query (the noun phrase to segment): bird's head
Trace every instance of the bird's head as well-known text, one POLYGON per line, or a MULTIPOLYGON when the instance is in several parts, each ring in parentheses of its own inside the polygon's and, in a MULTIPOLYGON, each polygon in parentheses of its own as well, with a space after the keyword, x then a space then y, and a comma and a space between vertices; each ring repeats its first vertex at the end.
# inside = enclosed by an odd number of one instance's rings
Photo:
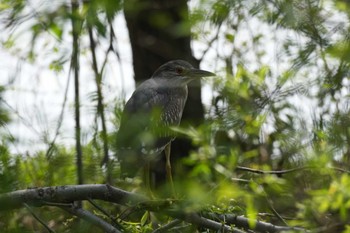
POLYGON ((194 68, 191 64, 185 61, 181 60, 174 60, 166 63, 158 68, 152 76, 152 78, 157 79, 159 79, 168 83, 171 83, 175 85, 185 85, 191 81, 197 78, 205 77, 210 76, 215 76, 215 74, 208 71, 198 69, 194 68))

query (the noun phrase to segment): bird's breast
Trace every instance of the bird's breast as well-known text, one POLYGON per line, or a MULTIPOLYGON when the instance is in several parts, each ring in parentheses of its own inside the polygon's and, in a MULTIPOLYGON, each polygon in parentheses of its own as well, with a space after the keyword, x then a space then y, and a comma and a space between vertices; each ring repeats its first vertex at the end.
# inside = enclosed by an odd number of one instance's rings
POLYGON ((171 90, 171 93, 167 96, 169 96, 167 103, 163 106, 163 110, 162 119, 166 124, 171 125, 177 125, 180 123, 185 105, 187 98, 187 88, 188 87, 176 90, 171 90))

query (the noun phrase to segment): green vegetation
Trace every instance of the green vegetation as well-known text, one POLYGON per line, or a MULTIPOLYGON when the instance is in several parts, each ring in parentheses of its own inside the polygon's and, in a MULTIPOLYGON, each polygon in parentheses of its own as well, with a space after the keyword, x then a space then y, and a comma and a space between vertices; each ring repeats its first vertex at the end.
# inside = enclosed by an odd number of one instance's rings
MULTIPOLYGON (((216 232, 211 228, 185 215, 193 213, 246 232, 267 232, 258 229, 260 221, 283 227, 286 232, 299 232, 303 229, 313 232, 350 232, 350 120, 349 97, 350 5, 347 1, 283 0, 255 1, 215 0, 202 0, 191 2, 189 20, 178 25, 175 31, 182 35, 191 25, 193 42, 199 44, 193 54, 219 76, 207 80, 213 91, 210 107, 206 106, 204 123, 198 126, 183 125, 173 129, 180 138, 189 138, 194 146, 190 154, 174 163, 177 198, 168 201, 166 187, 159 187, 160 202, 130 206, 103 201, 83 202, 84 208, 123 232, 151 232, 171 222, 170 232, 216 232), (229 216, 242 216, 249 222, 247 227, 235 222, 226 222, 229 216), (219 214, 226 214, 227 219, 219 219, 219 214), (107 212, 102 213, 92 202, 107 212)), ((88 140, 83 141, 79 131, 75 132, 75 139, 84 142, 73 147, 58 143, 56 139, 61 133, 58 126, 57 135, 51 138, 42 137, 47 149, 18 154, 11 151, 12 143, 17 140, 7 129, 13 109, 3 104, 6 84, 0 90, 0 194, 30 188, 77 184, 78 176, 82 176, 85 184, 109 184, 124 190, 142 193, 142 184, 138 178, 125 181, 119 179, 120 168, 116 157, 105 157, 115 153, 113 146, 123 104, 119 101, 108 102, 104 100, 106 65, 113 55, 120 61, 114 28, 116 19, 124 10, 121 1, 103 0, 84 1, 80 6, 78 1, 56 3, 36 10, 31 5, 31 1, 1 0, 0 8, 1 27, 6 28, 7 35, 2 37, 2 48, 12 54, 25 54, 25 61, 34 65, 40 63, 37 59, 49 50, 52 60, 46 64, 57 76, 67 71, 68 66, 73 71, 89 68, 96 78, 88 80, 97 86, 89 101, 93 103, 94 120, 91 124, 88 140), (31 35, 30 48, 20 47, 22 32, 31 35), (73 56, 88 58, 91 64, 88 68, 73 62, 73 56), (77 163, 77 148, 81 150, 82 164, 77 163), (104 50, 104 56, 94 54, 97 49, 104 50), (112 122, 113 128, 106 127, 106 121, 112 122), (67 44, 72 43, 71 50, 67 53, 67 44), (105 116, 113 113, 112 120, 105 116)), ((104 232, 101 228, 49 203, 40 203, 39 207, 28 203, 21 208, 0 211, 0 232, 46 232, 48 228, 56 232, 104 232)), ((168 12, 153 16, 154 24, 161 30, 168 30, 168 12)), ((135 2, 134 15, 142 8, 152 7, 152 1, 135 2)), ((69 103, 76 109, 80 107, 75 100, 69 103)), ((76 122, 78 118, 66 115, 76 122)))

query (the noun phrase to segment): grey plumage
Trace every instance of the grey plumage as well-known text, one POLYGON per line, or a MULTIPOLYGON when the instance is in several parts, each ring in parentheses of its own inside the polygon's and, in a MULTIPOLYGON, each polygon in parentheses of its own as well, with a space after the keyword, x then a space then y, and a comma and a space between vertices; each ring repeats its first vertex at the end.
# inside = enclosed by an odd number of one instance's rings
POLYGON ((137 171, 147 162, 151 160, 157 159, 157 155, 174 139, 173 133, 169 130, 169 126, 176 126, 180 123, 188 92, 187 83, 196 78, 206 76, 213 76, 214 74, 209 72, 193 68, 188 62, 180 60, 174 60, 163 65, 157 69, 150 79, 143 82, 134 92, 126 104, 122 116, 116 142, 118 157, 121 163, 122 176, 134 176, 137 171))

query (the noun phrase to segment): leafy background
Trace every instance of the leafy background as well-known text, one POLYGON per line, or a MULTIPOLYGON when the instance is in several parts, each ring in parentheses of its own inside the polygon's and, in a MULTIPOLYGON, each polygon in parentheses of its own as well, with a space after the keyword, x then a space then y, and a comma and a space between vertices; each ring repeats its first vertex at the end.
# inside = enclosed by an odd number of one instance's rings
MULTIPOLYGON (((195 211, 207 210, 217 213, 232 213, 281 225, 298 226, 317 232, 349 232, 350 180, 348 167, 350 159, 349 80, 349 24, 350 6, 347 1, 319 1, 311 0, 279 1, 191 0, 189 4, 190 12, 188 21, 182 21, 174 31, 181 36, 190 26, 194 56, 209 70, 215 71, 219 76, 204 81, 205 118, 203 124, 177 127, 178 137, 190 139, 194 149, 174 165, 175 180, 179 194, 189 203, 188 208, 195 211)), ((106 154, 113 154, 113 138, 117 130, 126 90, 133 82, 124 74, 129 74, 131 61, 121 53, 125 42, 118 39, 124 36, 118 30, 118 21, 123 15, 124 6, 122 2, 109 0, 80 2, 1 0, 0 5, 1 30, 1 52, 16 58, 16 63, 7 74, 7 81, 1 82, 0 123, 1 130, 0 165, 0 193, 31 187, 85 183, 103 183, 108 181, 117 186, 130 190, 140 187, 137 179, 129 183, 117 180, 119 169, 117 161, 112 157, 107 168, 100 164, 106 154), (35 87, 22 90, 21 81, 40 85, 52 82, 44 79, 54 79, 62 88, 54 89, 55 97, 50 104, 57 114, 52 118, 51 108, 45 111, 39 99, 40 93, 35 87), (80 88, 84 94, 78 104, 73 91, 73 73, 79 69, 74 61, 75 49, 79 50, 80 72, 80 88), (10 104, 25 92, 32 92, 34 104, 24 110, 10 104), (73 131, 78 105, 82 110, 83 119, 81 132, 73 131), (82 159, 80 166, 76 162, 78 132, 82 159), (79 37, 79 44, 74 45, 74 36, 79 37), (30 140, 23 140, 23 135, 32 135, 30 140), (18 130, 19 124, 26 125, 25 130, 18 130), (35 69, 29 76, 27 69, 35 69)), ((27 209, 0 213, 0 226, 6 232, 45 231, 27 209)), ((50 206, 36 210, 53 230, 72 232, 90 229, 66 213, 50 206)), ((144 217, 119 220, 126 229, 137 232, 150 232, 155 227, 144 217)), ((151 22, 161 30, 167 30, 167 15, 165 10, 163 14, 155 14, 151 22)), ((153 6, 150 0, 143 4, 134 4, 133 11, 153 6)), ((119 217, 118 207, 102 204, 112 213, 119 217)), ((9 69, 4 61, 2 69, 9 69)))

